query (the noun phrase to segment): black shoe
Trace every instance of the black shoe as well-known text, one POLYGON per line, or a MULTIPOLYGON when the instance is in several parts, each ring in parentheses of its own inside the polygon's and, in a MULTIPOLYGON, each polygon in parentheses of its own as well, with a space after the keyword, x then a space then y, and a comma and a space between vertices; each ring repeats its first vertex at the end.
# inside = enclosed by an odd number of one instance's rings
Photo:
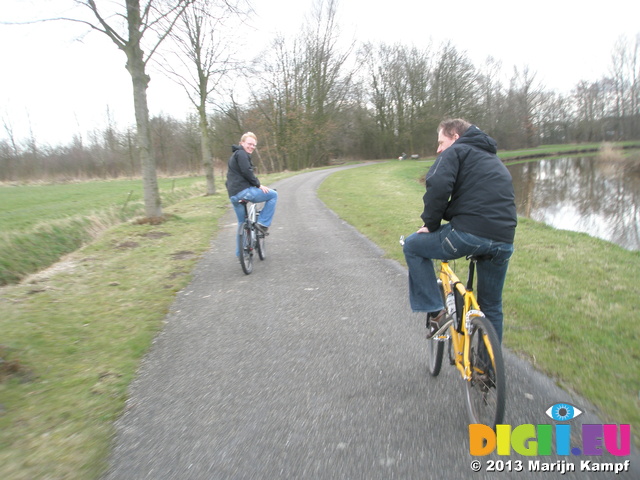
POLYGON ((446 320, 446 310, 442 309, 441 311, 427 314, 427 334, 426 338, 428 339, 432 338, 435 334, 444 324, 446 320))
POLYGON ((265 235, 268 235, 268 227, 258 223, 255 224, 258 230, 265 235))

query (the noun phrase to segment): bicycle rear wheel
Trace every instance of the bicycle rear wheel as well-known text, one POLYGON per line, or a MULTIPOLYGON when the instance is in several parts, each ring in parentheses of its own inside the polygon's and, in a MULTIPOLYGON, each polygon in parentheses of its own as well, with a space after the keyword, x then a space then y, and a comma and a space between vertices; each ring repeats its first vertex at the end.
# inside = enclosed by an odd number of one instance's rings
POLYGON ((247 223, 246 223, 241 226, 238 239, 240 252, 240 262, 244 273, 248 275, 252 272, 253 266, 253 247, 251 238, 252 234, 251 230, 247 223))
POLYGON ((471 329, 468 340, 470 344, 470 359, 472 375, 470 379, 466 381, 466 393, 469 416, 472 423, 484 424, 494 428, 503 421, 506 395, 506 380, 501 347, 495 329, 485 317, 473 317, 471 323, 471 329))

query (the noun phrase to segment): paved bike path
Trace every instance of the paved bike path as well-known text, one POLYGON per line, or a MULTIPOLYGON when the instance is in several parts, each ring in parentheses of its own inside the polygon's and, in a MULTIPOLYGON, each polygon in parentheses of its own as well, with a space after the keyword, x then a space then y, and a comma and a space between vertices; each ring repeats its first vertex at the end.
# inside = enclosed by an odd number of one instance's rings
MULTIPOLYGON (((487 459, 524 460, 524 472, 500 474, 500 478, 556 478, 558 474, 528 473, 528 457, 481 457, 483 471, 473 474, 468 449, 468 427, 463 382, 447 364, 436 380, 426 373, 423 317, 409 312, 406 270, 397 263, 383 258, 379 249, 329 210, 315 195, 316 188, 334 169, 301 174, 278 182, 279 204, 267 244, 268 259, 255 262, 253 274, 245 276, 234 254, 235 218, 231 209, 221 221, 225 225, 195 269, 193 282, 180 292, 131 389, 125 412, 116 425, 117 435, 106 479, 422 479, 497 478, 485 470, 487 459)), ((570 402, 586 411, 583 418, 599 424, 587 406, 511 355, 507 355, 508 389, 506 424, 553 423, 543 412, 555 402, 570 402)), ((565 474, 565 478, 603 478, 602 474, 579 472, 565 474)), ((556 462, 557 457, 534 457, 544 462, 556 462)), ((558 458, 578 464, 581 457, 558 458)))

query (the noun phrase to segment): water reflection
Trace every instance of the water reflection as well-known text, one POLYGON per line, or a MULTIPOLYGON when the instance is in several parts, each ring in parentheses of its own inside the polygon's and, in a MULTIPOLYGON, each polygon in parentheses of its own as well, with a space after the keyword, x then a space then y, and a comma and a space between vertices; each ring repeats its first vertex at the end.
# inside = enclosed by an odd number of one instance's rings
POLYGON ((513 178, 519 215, 543 222, 557 228, 588 233, 593 236, 610 241, 631 250, 640 250, 640 167, 637 162, 620 159, 607 161, 594 157, 569 157, 555 160, 544 160, 508 166, 513 178))

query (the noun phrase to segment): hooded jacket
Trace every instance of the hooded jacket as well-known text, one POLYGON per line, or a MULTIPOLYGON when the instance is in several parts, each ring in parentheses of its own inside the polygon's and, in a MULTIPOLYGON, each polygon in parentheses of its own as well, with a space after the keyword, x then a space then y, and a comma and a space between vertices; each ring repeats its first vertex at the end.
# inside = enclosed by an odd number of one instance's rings
POLYGON ((260 182, 254 173, 254 168, 251 161, 251 157, 241 146, 233 145, 232 148, 233 153, 228 162, 228 167, 226 185, 229 197, 231 197, 245 189, 251 187, 260 187, 260 182))
POLYGON ((497 155, 497 142, 473 124, 469 129, 450 146, 439 155, 426 175, 426 192, 423 198, 424 210, 421 216, 430 233, 438 230, 443 220, 449 221, 454 229, 500 242, 513 243, 517 221, 515 198, 511 175, 497 155))

